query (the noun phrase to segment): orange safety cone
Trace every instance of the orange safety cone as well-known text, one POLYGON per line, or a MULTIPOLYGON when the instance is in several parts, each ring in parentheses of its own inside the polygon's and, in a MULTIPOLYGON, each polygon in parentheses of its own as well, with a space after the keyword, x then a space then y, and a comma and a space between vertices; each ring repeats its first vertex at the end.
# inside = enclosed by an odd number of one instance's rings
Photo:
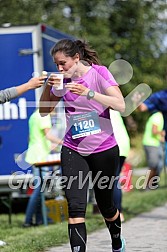
POLYGON ((131 164, 127 163, 124 163, 120 178, 119 182, 120 182, 122 190, 124 191, 122 192, 128 192, 132 190, 133 189, 132 178, 132 169, 131 164))

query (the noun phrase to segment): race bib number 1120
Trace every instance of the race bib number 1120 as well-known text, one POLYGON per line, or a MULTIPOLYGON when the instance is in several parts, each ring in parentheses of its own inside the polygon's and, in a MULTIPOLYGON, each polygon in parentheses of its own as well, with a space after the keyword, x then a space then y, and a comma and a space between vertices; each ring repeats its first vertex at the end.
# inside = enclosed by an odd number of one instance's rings
POLYGON ((72 128, 71 126, 72 138, 74 139, 87 136, 90 135, 96 134, 102 131, 100 127, 98 115, 96 111, 92 111, 87 113, 75 115, 71 117, 71 122, 72 128))

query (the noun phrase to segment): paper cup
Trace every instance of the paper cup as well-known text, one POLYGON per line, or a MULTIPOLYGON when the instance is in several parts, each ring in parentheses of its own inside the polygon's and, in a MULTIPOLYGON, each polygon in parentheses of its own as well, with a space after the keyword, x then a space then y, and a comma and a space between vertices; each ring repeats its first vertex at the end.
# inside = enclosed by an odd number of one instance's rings
POLYGON ((52 86, 54 87, 58 90, 62 90, 63 88, 63 84, 64 74, 63 74, 59 72, 50 72, 42 71, 42 75, 46 77, 46 81, 47 83, 47 78, 48 80, 49 76, 54 75, 56 75, 58 80, 57 79, 57 84, 58 84, 57 86, 56 84, 52 86))

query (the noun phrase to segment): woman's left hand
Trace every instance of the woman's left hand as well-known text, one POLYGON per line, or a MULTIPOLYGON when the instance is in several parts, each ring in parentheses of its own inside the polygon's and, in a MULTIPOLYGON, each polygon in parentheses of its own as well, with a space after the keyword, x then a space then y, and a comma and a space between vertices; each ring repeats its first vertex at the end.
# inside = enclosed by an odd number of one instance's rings
POLYGON ((78 83, 70 82, 72 83, 67 83, 65 86, 69 91, 75 94, 83 96, 86 96, 89 90, 89 89, 81 84, 76 84, 78 83))

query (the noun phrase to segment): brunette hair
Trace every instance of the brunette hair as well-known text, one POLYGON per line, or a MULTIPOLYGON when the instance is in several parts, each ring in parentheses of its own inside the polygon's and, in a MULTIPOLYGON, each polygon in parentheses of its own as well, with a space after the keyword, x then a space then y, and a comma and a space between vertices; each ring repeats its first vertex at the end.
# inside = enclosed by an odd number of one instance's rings
POLYGON ((82 60, 88 62, 90 65, 95 64, 100 65, 100 62, 97 54, 95 50, 91 49, 87 43, 80 40, 75 40, 75 41, 68 39, 62 39, 55 44, 51 50, 51 55, 53 56, 59 51, 63 52, 66 56, 73 57, 78 53, 81 61, 82 60))

